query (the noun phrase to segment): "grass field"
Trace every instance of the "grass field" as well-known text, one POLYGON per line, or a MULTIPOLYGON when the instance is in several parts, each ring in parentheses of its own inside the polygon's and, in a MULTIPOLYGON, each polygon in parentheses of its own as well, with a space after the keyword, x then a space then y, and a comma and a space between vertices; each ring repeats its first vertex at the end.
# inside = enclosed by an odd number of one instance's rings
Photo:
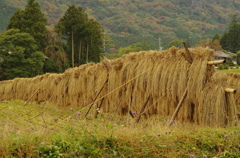
POLYGON ((182 124, 178 122, 174 122, 172 126, 168 128, 169 118, 151 116, 148 120, 142 118, 139 123, 135 123, 135 120, 128 116, 121 117, 116 115, 106 114, 100 111, 97 119, 94 119, 90 113, 86 120, 84 117, 87 108, 80 110, 76 108, 61 108, 49 103, 43 103, 39 104, 33 103, 29 103, 25 106, 23 101, 14 100, 0 103, 0 141, 0 157, 55 157, 132 157, 139 157, 143 158, 148 157, 171 157, 230 157, 235 158, 240 157, 240 128, 239 124, 233 127, 219 128, 202 127, 191 124, 182 124))
POLYGON ((222 70, 217 70, 218 72, 229 73, 240 73, 240 69, 226 69, 222 70))

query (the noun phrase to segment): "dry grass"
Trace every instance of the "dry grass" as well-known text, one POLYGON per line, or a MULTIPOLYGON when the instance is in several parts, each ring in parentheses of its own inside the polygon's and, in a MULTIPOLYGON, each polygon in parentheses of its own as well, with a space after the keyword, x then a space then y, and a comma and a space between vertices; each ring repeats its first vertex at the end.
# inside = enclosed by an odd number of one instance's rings
POLYGON ((60 107, 49 103, 30 103, 23 108, 25 102, 16 100, 10 102, 0 103, 0 110, 1 114, 0 119, 0 137, 2 141, 0 147, 0 152, 3 157, 95 157, 188 157, 192 154, 195 157, 203 157, 204 154, 210 157, 216 156, 239 157, 239 142, 240 135, 239 126, 224 128, 205 128, 191 124, 176 122, 170 127, 166 126, 169 122, 169 118, 165 117, 153 116, 148 119, 142 119, 138 124, 129 116, 121 117, 117 115, 111 115, 107 113, 100 112, 97 119, 93 119, 93 114, 88 115, 88 119, 84 119, 85 109, 76 109, 60 107))
POLYGON ((206 64, 208 61, 213 59, 214 54, 213 50, 202 48, 198 48, 190 49, 190 53, 193 59, 193 63, 191 65, 183 56, 186 50, 173 47, 168 50, 159 52, 158 51, 138 52, 125 55, 122 58, 113 60, 105 60, 97 64, 91 63, 68 70, 62 74, 47 74, 33 78, 20 79, 16 79, 9 81, 0 82, 0 100, 6 100, 13 99, 37 101, 46 100, 58 106, 69 107, 88 108, 91 104, 101 106, 104 112, 111 114, 119 114, 123 115, 129 111, 136 111, 139 113, 146 100, 147 96, 151 95, 144 114, 150 116, 156 114, 165 117, 170 117, 173 113, 185 90, 189 90, 187 96, 178 114, 177 119, 182 122, 186 122, 210 126, 224 126, 234 124, 236 120, 237 108, 236 96, 225 95, 224 88, 234 88, 238 86, 238 77, 227 76, 216 73, 214 66, 206 64), (96 101, 93 100, 102 87, 102 91, 96 101), (107 80, 107 84, 103 87, 104 84, 107 80), (230 82, 234 78, 234 82, 230 82))

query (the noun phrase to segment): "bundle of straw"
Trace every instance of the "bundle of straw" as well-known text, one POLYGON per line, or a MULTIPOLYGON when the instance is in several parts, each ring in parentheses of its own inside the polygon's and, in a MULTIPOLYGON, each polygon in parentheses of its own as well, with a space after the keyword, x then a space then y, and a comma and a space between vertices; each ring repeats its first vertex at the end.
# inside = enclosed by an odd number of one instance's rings
POLYGON ((227 75, 216 73, 214 65, 208 65, 207 62, 213 60, 214 54, 214 50, 203 48, 198 48, 190 49, 187 55, 186 50, 173 47, 164 51, 145 51, 126 54, 121 58, 113 60, 106 59, 97 64, 91 63, 66 70, 63 74, 46 74, 32 78, 17 78, 11 81, 6 81, 0 82, 0 100, 7 100, 14 99, 29 100, 30 96, 32 101, 36 101, 47 100, 59 106, 73 106, 82 108, 94 104, 94 107, 101 107, 104 112, 123 114, 130 111, 136 111, 139 113, 144 106, 144 115, 152 115, 171 116, 174 112, 178 103, 181 99, 186 89, 187 91, 187 96, 178 112, 177 119, 183 122, 190 122, 210 126, 224 126, 234 122, 237 111, 236 105, 240 102, 240 88, 237 88, 237 95, 226 93, 223 89, 227 87, 234 88, 239 87, 240 81, 239 82, 240 75, 232 74, 227 75), (191 62, 185 57, 190 54, 191 62))

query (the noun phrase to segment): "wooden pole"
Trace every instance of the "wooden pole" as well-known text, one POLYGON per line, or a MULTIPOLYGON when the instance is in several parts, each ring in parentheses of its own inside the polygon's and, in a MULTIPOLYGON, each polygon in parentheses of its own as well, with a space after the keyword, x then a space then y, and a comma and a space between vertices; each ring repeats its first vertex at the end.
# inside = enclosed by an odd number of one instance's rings
POLYGON ((172 124, 179 111, 179 110, 181 107, 183 102, 187 95, 187 88, 186 88, 182 97, 178 104, 176 109, 175 109, 174 113, 171 118, 171 120, 169 126, 172 124))
POLYGON ((116 114, 118 108, 122 100, 123 96, 123 94, 121 94, 121 96, 115 109, 113 114, 111 118, 112 121, 113 119, 114 114, 116 114))
MULTIPOLYGON (((103 103, 104 99, 103 97, 102 99, 99 106, 96 108, 99 108, 100 109, 103 103)), ((98 118, 97 117, 99 113, 97 109, 96 112, 94 116, 94 118, 98 118)))
POLYGON ((186 55, 185 58, 187 58, 190 63, 191 65, 193 60, 189 50, 187 46, 186 42, 183 42, 183 44, 185 48, 186 55))
POLYGON ((136 122, 137 124, 140 120, 141 118, 141 114, 142 115, 147 104, 151 96, 151 94, 149 94, 144 104, 143 105, 139 115, 137 119, 136 118, 136 122))
POLYGON ((131 114, 132 114, 131 111, 130 107, 131 109, 132 100, 132 96, 129 98, 128 111, 127 124, 128 124, 129 119, 129 115, 133 118, 131 114))
POLYGON ((129 110, 129 114, 132 118, 133 120, 134 118, 134 116, 131 110, 129 110))
POLYGON ((240 94, 237 98, 236 96, 235 102, 236 101, 240 98, 240 94))
POLYGON ((56 105, 57 107, 59 103, 63 97, 65 93, 68 88, 67 86, 66 88, 62 94, 60 99, 58 101, 56 105))
POLYGON ((25 106, 29 103, 32 98, 40 89, 38 89, 28 100, 23 106, 25 106))
POLYGON ((114 113, 116 113, 119 106, 122 100, 123 96, 123 95, 122 93, 119 101, 114 111, 114 113))
POLYGON ((183 52, 182 56, 191 64, 192 64, 192 61, 191 60, 187 58, 187 57, 183 52))
POLYGON ((50 102, 51 102, 52 97, 54 96, 55 92, 53 92, 50 98, 45 101, 45 105, 47 101, 50 102))
POLYGON ((103 89, 106 84, 107 84, 108 80, 108 76, 107 75, 107 79, 100 90, 99 91, 95 97, 93 101, 85 115, 85 119, 86 118, 92 107, 97 98, 103 89))
MULTIPOLYGON (((178 104, 176 109, 175 109, 174 113, 171 118, 171 121, 170 121, 169 125, 170 127, 173 122, 179 111, 181 107, 183 102, 187 95, 187 88, 186 88, 182 97, 178 104)), ((183 42, 183 46, 184 44, 186 54, 183 54, 183 55, 187 61, 191 64, 192 64, 193 60, 189 50, 186 44, 186 42, 183 42)))

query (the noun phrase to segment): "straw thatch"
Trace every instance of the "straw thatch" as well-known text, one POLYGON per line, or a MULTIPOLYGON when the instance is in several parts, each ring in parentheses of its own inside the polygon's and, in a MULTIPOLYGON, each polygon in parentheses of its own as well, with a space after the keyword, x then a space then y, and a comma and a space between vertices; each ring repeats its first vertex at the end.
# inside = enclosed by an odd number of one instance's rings
POLYGON ((185 50, 173 47, 165 51, 154 51, 138 52, 125 55, 121 58, 113 60, 104 60, 100 63, 96 64, 90 63, 74 68, 68 70, 62 74, 47 74, 31 78, 17 78, 11 81, 6 81, 0 82, 0 100, 6 100, 15 99, 28 100, 29 98, 33 101, 47 100, 59 106, 69 106, 84 107, 91 105, 94 100, 94 107, 99 107, 101 103, 102 110, 106 112, 113 113, 124 114, 129 111, 135 111, 139 113, 148 96, 151 96, 144 111, 146 115, 154 115, 171 116, 174 112, 186 88, 187 90, 187 95, 177 116, 177 119, 183 122, 192 122, 198 124, 210 126, 224 126, 228 124, 232 124, 236 121, 237 107, 240 101, 240 89, 238 88, 240 75, 234 74, 220 74, 215 71, 214 65, 208 65, 207 62, 213 60, 214 51, 206 48, 200 48, 190 49, 192 63, 184 58, 185 50), (226 93, 223 88, 237 88, 237 94, 226 93), (95 97, 99 92, 99 97, 95 97))

